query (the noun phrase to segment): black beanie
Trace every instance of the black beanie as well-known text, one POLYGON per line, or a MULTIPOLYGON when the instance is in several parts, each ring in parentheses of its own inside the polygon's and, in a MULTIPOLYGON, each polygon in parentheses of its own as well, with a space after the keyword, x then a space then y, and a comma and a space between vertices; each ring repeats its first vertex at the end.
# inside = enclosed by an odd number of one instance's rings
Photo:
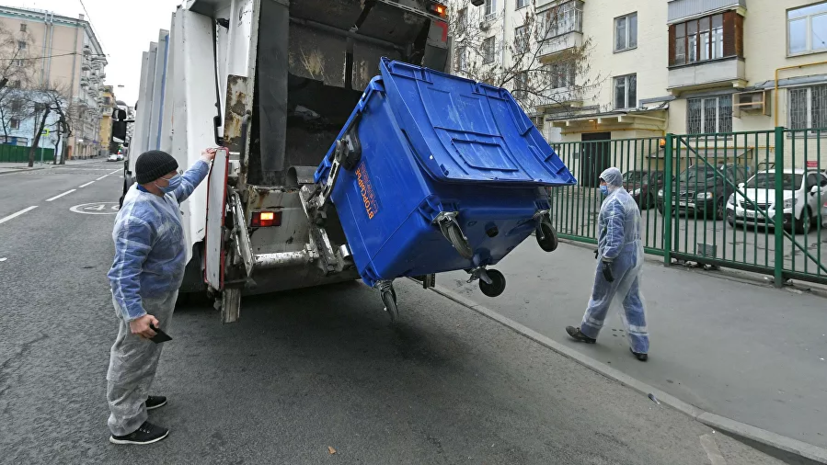
POLYGON ((172 156, 165 152, 161 151, 147 151, 139 156, 135 164, 136 174, 136 179, 138 184, 146 184, 154 181, 173 171, 177 170, 178 166, 177 162, 172 156))

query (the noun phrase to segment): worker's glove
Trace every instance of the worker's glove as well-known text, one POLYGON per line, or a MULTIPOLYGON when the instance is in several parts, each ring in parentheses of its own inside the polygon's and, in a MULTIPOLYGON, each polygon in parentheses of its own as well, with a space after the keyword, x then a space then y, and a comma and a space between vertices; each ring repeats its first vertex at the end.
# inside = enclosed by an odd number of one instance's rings
POLYGON ((599 255, 599 251, 598 249, 594 249, 594 252, 595 260, 597 260, 599 255))
POLYGON ((603 265, 602 267, 602 271, 603 275, 607 282, 611 283, 615 281, 614 276, 611 267, 612 262, 604 260, 602 263, 603 265))

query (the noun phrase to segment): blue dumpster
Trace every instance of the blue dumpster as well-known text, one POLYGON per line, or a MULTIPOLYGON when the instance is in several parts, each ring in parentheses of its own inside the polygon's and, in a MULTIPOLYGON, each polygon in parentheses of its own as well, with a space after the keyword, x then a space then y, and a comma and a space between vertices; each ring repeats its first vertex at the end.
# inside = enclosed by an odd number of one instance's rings
POLYGON ((373 79, 316 173, 315 182, 332 186, 331 196, 361 278, 369 285, 406 276, 420 276, 456 270, 478 270, 497 263, 537 229, 539 236, 550 230, 548 187, 575 185, 575 179, 507 90, 404 63, 384 59, 380 65, 381 75, 373 79))

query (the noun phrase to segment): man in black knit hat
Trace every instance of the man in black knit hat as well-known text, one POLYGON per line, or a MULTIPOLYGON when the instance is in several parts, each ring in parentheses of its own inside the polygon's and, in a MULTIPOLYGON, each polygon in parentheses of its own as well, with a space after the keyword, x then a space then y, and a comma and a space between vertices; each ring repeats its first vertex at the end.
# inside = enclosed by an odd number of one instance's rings
POLYGON ((162 347, 149 340, 156 335, 155 329, 168 330, 186 265, 186 245, 179 204, 188 198, 209 173, 211 161, 215 158, 215 148, 203 152, 200 160, 182 175, 177 173, 178 163, 171 155, 160 151, 144 152, 136 161, 137 184, 128 190, 116 219, 113 234, 116 252, 113 264, 108 274, 115 310, 120 320, 118 336, 111 350, 107 381, 107 399, 111 413, 108 422, 111 433, 110 442, 117 444, 148 444, 163 440, 170 430, 148 423, 146 411, 166 405, 166 397, 148 395, 155 375, 162 347))

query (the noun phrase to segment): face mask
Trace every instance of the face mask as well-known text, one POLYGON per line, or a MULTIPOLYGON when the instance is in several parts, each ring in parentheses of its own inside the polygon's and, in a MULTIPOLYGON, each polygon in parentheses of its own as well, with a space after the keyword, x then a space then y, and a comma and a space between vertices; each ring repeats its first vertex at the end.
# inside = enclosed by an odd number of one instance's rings
POLYGON ((600 188, 601 193, 605 196, 608 196, 609 194, 608 186, 606 185, 601 185, 600 188))
MULTIPOLYGON (((182 179, 180 175, 176 174, 171 178, 167 179, 169 185, 165 187, 159 186, 156 182, 155 186, 159 189, 165 194, 173 192, 176 189, 181 185, 182 179)), ((162 178, 165 179, 167 178, 162 178)))

